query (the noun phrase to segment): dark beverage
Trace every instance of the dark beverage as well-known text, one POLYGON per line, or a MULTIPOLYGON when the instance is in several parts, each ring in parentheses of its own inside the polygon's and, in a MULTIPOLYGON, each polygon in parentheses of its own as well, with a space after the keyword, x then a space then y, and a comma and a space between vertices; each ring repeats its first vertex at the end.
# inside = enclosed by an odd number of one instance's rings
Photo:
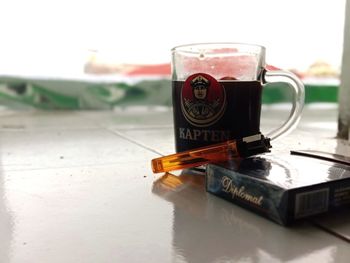
POLYGON ((261 105, 262 87, 260 81, 217 81, 214 87, 213 81, 209 84, 207 83, 209 78, 201 78, 197 76, 192 81, 192 89, 187 87, 184 81, 172 81, 172 92, 176 151, 179 152, 212 144, 228 140, 256 134, 260 132, 260 121, 261 105), (207 88, 202 88, 207 84, 207 88))

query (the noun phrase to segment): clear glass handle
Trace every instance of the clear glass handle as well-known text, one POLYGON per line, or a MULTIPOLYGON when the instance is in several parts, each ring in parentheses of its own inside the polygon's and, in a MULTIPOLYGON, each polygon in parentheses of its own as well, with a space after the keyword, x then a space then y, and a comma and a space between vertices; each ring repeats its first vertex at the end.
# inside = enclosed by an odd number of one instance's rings
POLYGON ((305 90, 303 84, 299 78, 292 73, 287 71, 279 70, 274 71, 265 71, 263 77, 263 82, 264 86, 270 83, 286 83, 292 89, 293 93, 293 102, 290 114, 287 120, 278 128, 265 135, 273 140, 274 140, 283 135, 287 134, 294 129, 295 129, 300 119, 302 111, 304 105, 305 95, 305 90))

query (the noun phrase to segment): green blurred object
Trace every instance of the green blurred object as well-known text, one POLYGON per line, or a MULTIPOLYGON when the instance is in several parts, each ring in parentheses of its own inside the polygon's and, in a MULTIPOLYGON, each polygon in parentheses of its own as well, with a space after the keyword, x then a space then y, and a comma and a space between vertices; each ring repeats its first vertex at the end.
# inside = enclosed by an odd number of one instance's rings
POLYGON ((338 97, 339 85, 322 85, 322 86, 312 84, 314 85, 305 85, 305 101, 306 103, 317 102, 332 102, 337 103, 338 101, 338 97))
POLYGON ((139 105, 160 105, 171 106, 171 83, 169 79, 156 79, 152 78, 134 79, 124 79, 112 81, 90 80, 41 79, 12 77, 0 77, 0 104, 10 107, 16 108, 20 105, 44 109, 112 109, 116 106, 139 105))
MULTIPOLYGON (((112 109, 117 106, 140 105, 152 105, 171 106, 172 102, 171 97, 171 83, 170 79, 162 78, 122 78, 117 80, 101 81, 101 79, 74 80, 60 79, 41 79, 18 77, 0 76, 0 104, 11 108, 30 107, 49 110, 60 109, 64 110, 67 109, 112 109)), ((333 103, 337 103, 339 85, 335 84, 305 84, 305 103, 324 102, 333 103)), ((267 85, 264 89, 262 100, 263 104, 271 104, 291 101, 291 94, 290 89, 281 84, 275 83, 267 85)))
MULTIPOLYGON (((334 103, 338 103, 338 95, 339 85, 335 84, 304 84, 305 88, 305 103, 315 103, 319 102, 334 103)), ((277 84, 273 83, 275 84, 270 84, 264 88, 262 100, 263 104, 270 104, 283 102, 287 102, 291 101, 291 94, 289 89, 282 84, 277 84)))

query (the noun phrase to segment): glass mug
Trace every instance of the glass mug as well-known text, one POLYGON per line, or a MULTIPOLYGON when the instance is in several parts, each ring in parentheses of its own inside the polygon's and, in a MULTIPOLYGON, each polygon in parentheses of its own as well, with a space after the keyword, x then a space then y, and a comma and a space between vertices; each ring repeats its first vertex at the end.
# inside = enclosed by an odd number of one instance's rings
POLYGON ((290 114, 285 122, 279 127, 265 135, 273 140, 285 134, 295 128, 300 118, 304 102, 305 93, 303 84, 295 75, 287 71, 280 70, 266 71, 265 66, 265 47, 251 44, 233 43, 203 43, 178 46, 172 49, 172 93, 174 122, 175 144, 176 151, 179 152, 204 146, 232 139, 240 138, 260 133, 260 120, 263 88, 267 83, 278 82, 287 83, 293 92, 293 100, 290 114))

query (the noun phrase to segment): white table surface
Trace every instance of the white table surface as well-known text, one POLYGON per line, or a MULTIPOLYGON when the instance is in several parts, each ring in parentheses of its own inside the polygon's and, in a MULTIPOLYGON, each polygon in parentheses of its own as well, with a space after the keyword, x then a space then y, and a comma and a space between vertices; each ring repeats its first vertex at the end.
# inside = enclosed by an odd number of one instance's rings
MULTIPOLYGON (((308 221, 286 228, 205 192, 200 176, 183 175, 179 177, 151 174, 150 160, 162 154, 174 153, 172 115, 170 109, 160 108, 146 109, 136 107, 106 112, 90 111, 84 112, 0 111, 0 262, 202 262, 350 262, 350 245, 343 237, 350 236, 350 212, 345 210, 341 217, 322 218, 318 223, 308 221)), ((344 153, 350 156, 349 143, 335 139, 337 110, 333 108, 318 109, 311 106, 305 109, 303 117, 298 129, 284 139, 273 143, 273 150, 277 152, 290 148, 301 149, 314 148, 344 153)), ((284 111, 268 108, 263 113, 262 126, 267 128, 279 122, 284 111)))

